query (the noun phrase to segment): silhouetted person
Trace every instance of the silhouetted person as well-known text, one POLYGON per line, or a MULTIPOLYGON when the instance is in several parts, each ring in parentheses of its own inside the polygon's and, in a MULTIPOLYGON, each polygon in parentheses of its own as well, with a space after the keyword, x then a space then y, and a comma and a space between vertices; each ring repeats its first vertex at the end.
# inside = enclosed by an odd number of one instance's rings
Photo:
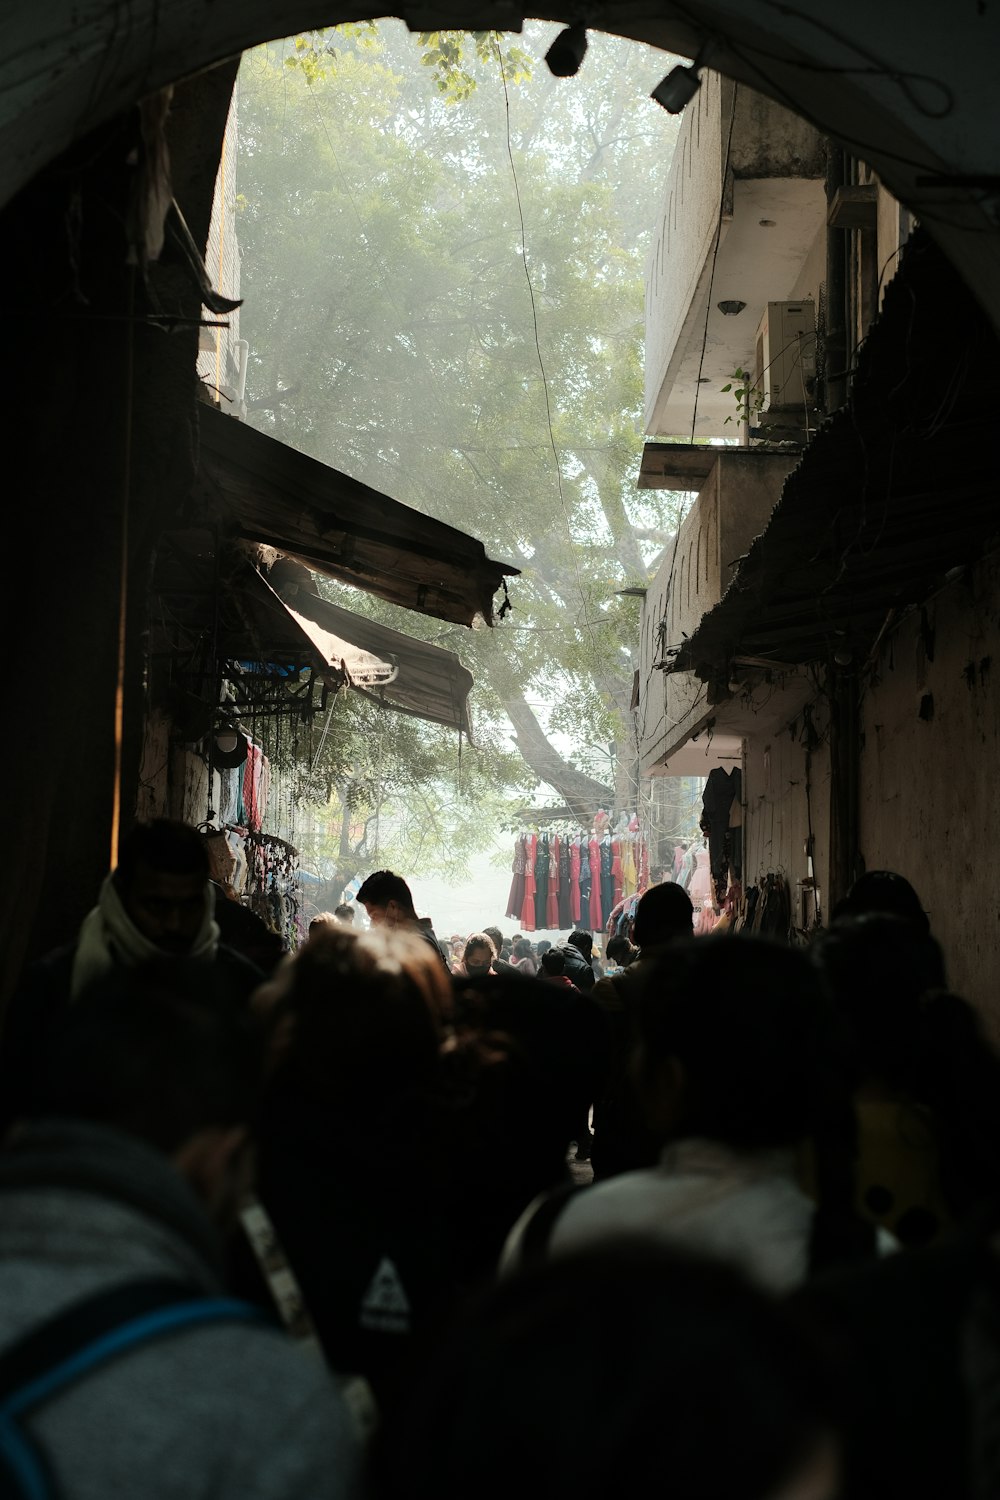
MULTIPOLYGON (((274 1318, 263 1319, 246 1305, 224 1301, 222 1235, 232 1227, 252 1170, 251 1136, 258 1109, 263 1062, 262 1039, 245 1005, 219 1001, 210 964, 181 959, 107 968, 79 992, 39 1084, 40 1116, 18 1124, 0 1155, 0 1358, 69 1309, 86 1305, 92 1324, 86 1339, 115 1336, 135 1317, 162 1320, 163 1333, 134 1343, 45 1398, 44 1385, 59 1362, 53 1344, 33 1370, 43 1389, 38 1405, 29 1402, 20 1426, 38 1444, 65 1500, 104 1500, 115 1494, 159 1500, 349 1497, 357 1493, 358 1450, 348 1413, 332 1378, 295 1345, 274 1318)), ((86 1342, 78 1325, 75 1346, 86 1342)))
POLYGON ((693 905, 686 891, 676 882, 665 882, 649 887, 637 903, 632 932, 638 953, 621 973, 605 976, 596 983, 593 993, 609 1019, 609 1053, 606 1083, 601 1097, 593 1101, 594 1138, 591 1155, 595 1179, 654 1163, 660 1147, 643 1117, 629 1065, 636 1041, 636 1004, 643 986, 671 945, 693 935, 693 905))
POLYGON ((837 1476, 837 1404, 824 1363, 788 1311, 728 1268, 672 1251, 628 1243, 537 1267, 494 1288, 458 1323, 413 1387, 397 1419, 376 1437, 374 1469, 379 1500, 508 1500, 529 1482, 532 1494, 590 1500, 663 1494, 690 1500, 833 1500, 837 1476))
MULTIPOLYGON (((874 1254, 877 1233, 856 1214, 852 1168, 856 1143, 850 1079, 836 1013, 815 971, 802 953, 758 937, 690 938, 663 956, 637 998, 637 1049, 634 1065, 643 1113, 662 1150, 657 1164, 597 1182, 565 1199, 542 1244, 553 1258, 629 1234, 730 1259, 762 1284, 780 1293, 829 1264, 874 1254), (799 1156, 808 1147, 816 1158, 815 1199, 801 1186, 799 1156)), ((529 1211, 513 1232, 505 1253, 505 1264, 517 1266, 531 1253, 533 1213, 529 1211)))
POLYGON ((369 875, 362 884, 357 894, 357 903, 364 907, 370 923, 374 927, 384 926, 390 930, 397 929, 413 932, 431 945, 443 967, 447 968, 447 959, 435 935, 430 918, 417 916, 409 886, 403 877, 388 870, 379 870, 369 875))
POLYGON ((204 840, 196 829, 182 822, 160 819, 136 825, 122 840, 118 865, 103 881, 96 906, 85 917, 75 942, 56 949, 28 966, 7 1010, 0 1050, 0 1126, 6 1126, 17 1114, 33 1109, 38 1080, 54 1040, 71 1007, 90 980, 162 958, 188 959, 211 967, 215 993, 247 999, 266 976, 259 966, 222 940, 216 916, 216 899, 204 840))

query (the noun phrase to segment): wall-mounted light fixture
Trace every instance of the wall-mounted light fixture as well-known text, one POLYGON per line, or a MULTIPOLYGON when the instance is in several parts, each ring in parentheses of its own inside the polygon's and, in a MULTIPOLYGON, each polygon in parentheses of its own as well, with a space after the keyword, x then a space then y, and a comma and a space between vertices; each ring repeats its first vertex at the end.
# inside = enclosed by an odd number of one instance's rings
POLYGON ((585 26, 580 22, 566 28, 555 38, 545 55, 545 60, 550 71, 555 77, 565 77, 574 76, 578 71, 587 50, 587 36, 585 26))
POLYGON ((747 305, 744 301, 736 299, 726 299, 718 302, 717 307, 724 315, 729 316, 737 315, 743 311, 747 305))
POLYGON ((652 98, 671 114, 680 114, 701 87, 701 80, 694 68, 676 65, 651 93, 652 98))
POLYGON ((702 85, 698 70, 706 65, 709 52, 715 44, 715 39, 709 37, 703 43, 690 66, 678 65, 673 68, 651 93, 651 97, 668 112, 674 114, 681 113, 702 85))

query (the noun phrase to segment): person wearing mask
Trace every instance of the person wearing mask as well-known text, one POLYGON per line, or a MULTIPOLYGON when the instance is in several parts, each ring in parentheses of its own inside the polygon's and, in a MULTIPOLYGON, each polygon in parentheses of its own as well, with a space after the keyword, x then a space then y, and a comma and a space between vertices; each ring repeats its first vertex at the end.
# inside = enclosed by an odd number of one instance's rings
POLYGON ((493 973, 493 964, 496 954, 493 942, 485 932, 472 933, 467 940, 463 952, 461 964, 453 971, 456 977, 477 978, 493 973))

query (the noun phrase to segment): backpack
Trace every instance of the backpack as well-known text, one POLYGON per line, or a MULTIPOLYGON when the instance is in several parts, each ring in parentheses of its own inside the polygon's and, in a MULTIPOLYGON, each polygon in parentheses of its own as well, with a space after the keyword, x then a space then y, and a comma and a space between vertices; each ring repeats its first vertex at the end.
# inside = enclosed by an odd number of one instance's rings
POLYGON ((123 1283, 83 1299, 24 1335, 0 1355, 0 1500, 55 1500, 61 1490, 44 1453, 21 1424, 42 1405, 94 1371, 138 1346, 191 1327, 224 1320, 266 1323, 270 1320, 252 1305, 232 1298, 203 1296, 175 1280, 152 1280, 123 1283))

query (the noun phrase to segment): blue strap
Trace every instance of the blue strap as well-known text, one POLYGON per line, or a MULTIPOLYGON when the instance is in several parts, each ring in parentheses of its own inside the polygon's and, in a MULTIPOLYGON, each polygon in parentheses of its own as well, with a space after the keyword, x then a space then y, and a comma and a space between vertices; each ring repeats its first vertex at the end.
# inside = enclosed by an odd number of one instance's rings
POLYGON ((263 1322, 262 1314, 249 1304, 230 1298, 198 1298, 163 1308, 136 1318, 104 1334, 11 1394, 0 1406, 0 1419, 17 1417, 51 1397, 64 1386, 131 1347, 161 1335, 212 1321, 229 1320, 263 1322))

